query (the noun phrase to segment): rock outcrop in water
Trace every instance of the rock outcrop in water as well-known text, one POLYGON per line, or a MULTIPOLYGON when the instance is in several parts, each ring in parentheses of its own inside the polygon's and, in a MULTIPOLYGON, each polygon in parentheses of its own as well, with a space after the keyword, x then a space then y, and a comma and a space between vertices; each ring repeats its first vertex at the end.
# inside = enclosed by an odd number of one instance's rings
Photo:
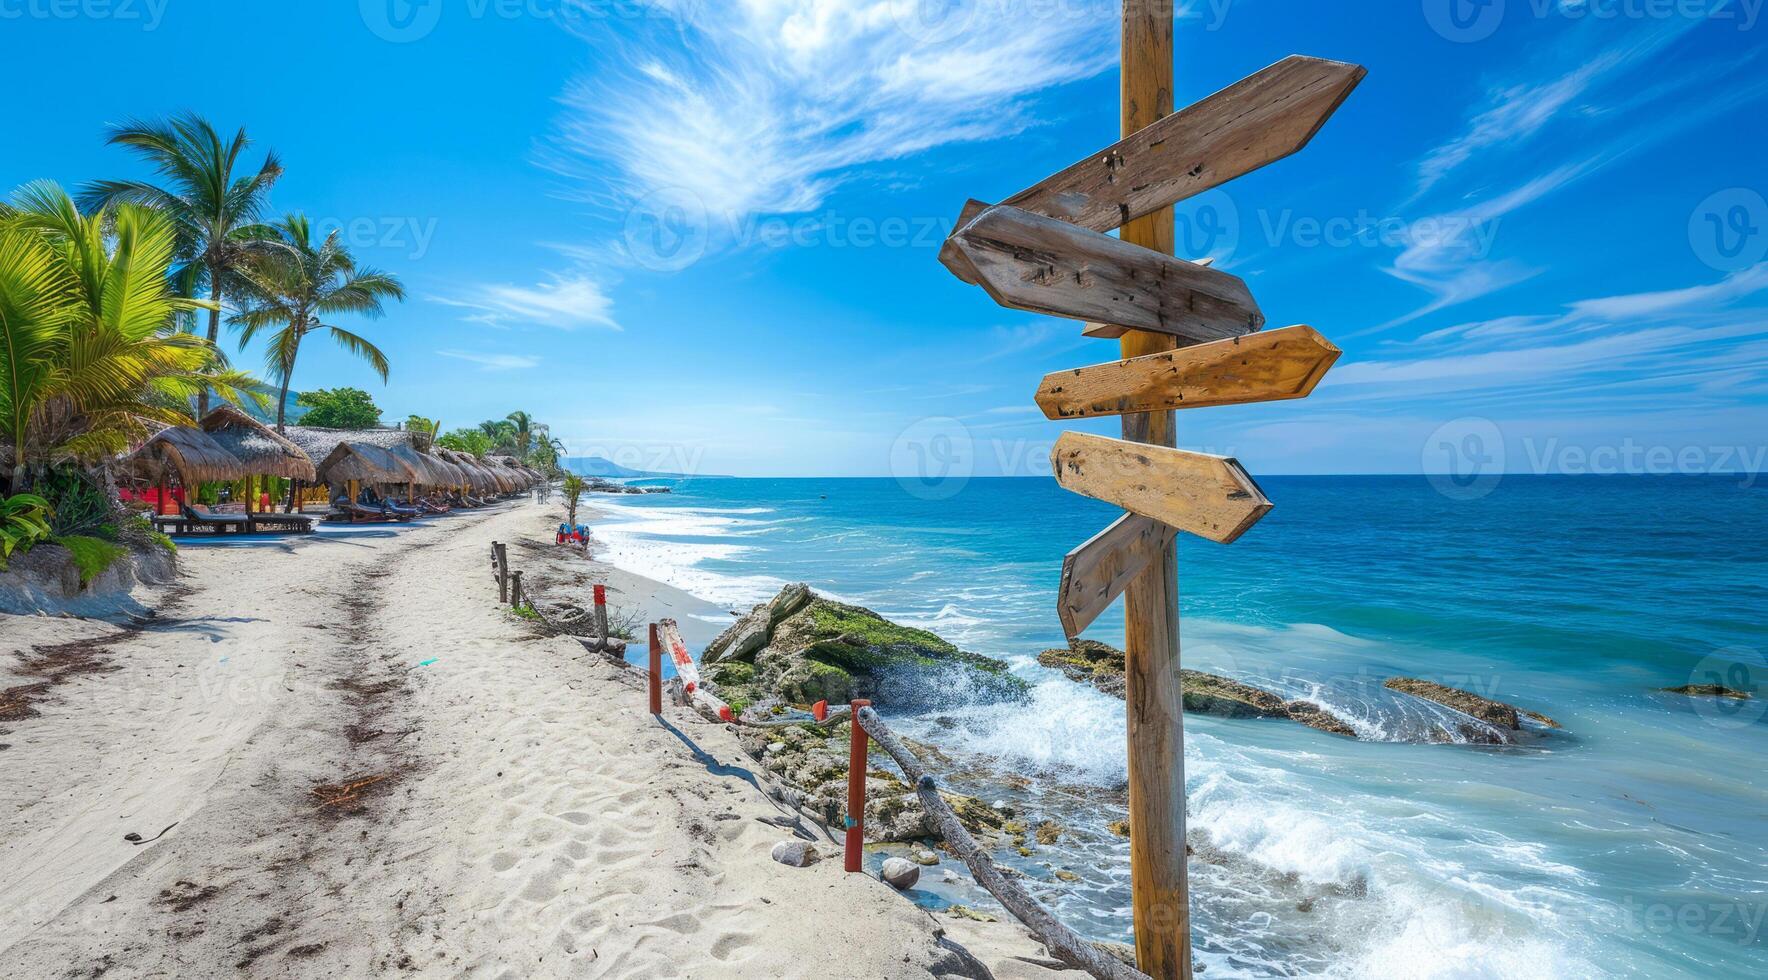
POLYGON ((966 652, 930 632, 893 623, 869 610, 819 597, 804 584, 787 585, 773 600, 759 604, 712 642, 704 652, 705 677, 739 714, 746 705, 773 699, 788 704, 809 705, 822 700, 839 705, 855 698, 869 698, 883 705, 898 700, 918 700, 955 684, 968 686, 973 699, 1019 697, 1025 693, 1025 684, 1009 673, 1003 662, 966 652))
MULTIPOLYGON (((1384 682, 1386 688, 1437 703, 1472 717, 1504 732, 1522 731, 1521 718, 1527 718, 1551 729, 1562 728, 1558 722, 1544 715, 1522 709, 1463 690, 1420 679, 1397 677, 1384 682)), ((1492 738, 1489 733, 1471 726, 1462 726, 1460 733, 1470 741, 1503 744, 1510 740, 1506 737, 1492 738)))
MULTIPOLYGON (((1273 693, 1226 677, 1188 669, 1181 669, 1183 711, 1227 718, 1285 718, 1329 733, 1355 738, 1358 734, 1350 725, 1311 702, 1284 699, 1273 693)), ((1125 696, 1125 654, 1104 643, 1084 639, 1075 641, 1070 648, 1046 650, 1038 655, 1038 663, 1061 671, 1073 680, 1092 684, 1104 693, 1120 698, 1125 696)))
MULTIPOLYGON (((1427 700, 1469 717, 1461 720, 1433 719, 1412 737, 1395 740, 1498 745, 1515 743, 1524 718, 1554 730, 1562 727, 1552 718, 1455 688, 1413 678, 1391 678, 1383 686, 1398 693, 1427 700)), ((1290 699, 1231 678, 1183 668, 1180 675, 1185 712, 1228 718, 1284 718, 1329 733, 1352 738, 1362 737, 1351 724, 1313 701, 1290 699)), ((1108 645, 1090 640, 1078 640, 1068 649, 1047 650, 1037 656, 1040 664, 1059 670, 1073 680, 1092 684, 1103 692, 1118 698, 1125 697, 1124 653, 1108 645)))
MULTIPOLYGON (((702 674, 710 688, 746 718, 779 717, 790 705, 805 708, 825 699, 834 707, 863 696, 882 706, 936 701, 954 689, 963 689, 966 701, 1023 697, 1026 687, 1002 662, 961 650, 931 632, 895 624, 869 610, 819 597, 804 584, 794 584, 757 606, 708 645, 702 656, 702 674)), ((809 805, 837 827, 846 816, 850 721, 840 720, 827 724, 804 723, 769 729, 741 728, 738 739, 746 752, 805 796, 809 805)), ((868 840, 904 843, 927 838, 930 833, 921 804, 887 759, 875 754, 867 777, 865 827, 868 840)), ((975 798, 941 790, 963 824, 980 837, 999 837, 1010 814, 975 798)), ((951 760, 934 747, 905 738, 905 744, 935 771, 948 776, 951 760)))
POLYGON ((1748 692, 1714 684, 1688 685, 1660 689, 1660 693, 1676 694, 1691 697, 1721 698, 1739 700, 1750 700, 1753 696, 1748 692))

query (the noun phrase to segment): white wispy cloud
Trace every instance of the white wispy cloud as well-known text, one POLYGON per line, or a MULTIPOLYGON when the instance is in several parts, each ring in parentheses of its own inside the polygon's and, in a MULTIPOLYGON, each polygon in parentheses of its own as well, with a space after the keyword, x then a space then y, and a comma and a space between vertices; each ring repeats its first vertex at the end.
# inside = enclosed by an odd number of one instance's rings
POLYGON ((497 284, 483 285, 463 295, 429 297, 436 302, 473 311, 465 320, 496 326, 520 323, 569 329, 592 327, 622 329, 613 316, 613 301, 600 283, 587 277, 565 276, 528 286, 497 284))
POLYGON ((622 33, 602 29, 584 33, 604 68, 567 91, 558 137, 542 162, 580 181, 580 194, 617 210, 656 193, 699 202, 716 225, 759 214, 804 212, 818 207, 832 189, 862 169, 935 147, 1011 134, 1028 125, 1024 98, 1046 87, 1095 75, 1114 64, 1117 41, 1115 5, 1099 3, 1037 5, 1009 26, 988 17, 989 3, 952 4, 945 16, 926 23, 922 4, 900 0, 727 0, 717 3, 663 2, 675 21, 622 33))
MULTIPOLYGON (((1586 47, 1593 39, 1585 32, 1574 32, 1552 55, 1544 70, 1547 78, 1502 82, 1491 87, 1481 105, 1471 115, 1465 131, 1427 152, 1418 165, 1419 193, 1428 190, 1481 152, 1495 148, 1514 149, 1572 111, 1602 112, 1600 108, 1588 108, 1582 100, 1606 82, 1617 81, 1701 23, 1698 18, 1675 18, 1653 30, 1637 32, 1628 44, 1606 45, 1593 53, 1586 47)), ((1655 87, 1655 96, 1660 98, 1682 87, 1681 83, 1655 87)), ((1637 102, 1639 88, 1618 96, 1637 102)))
POLYGON ((478 364, 488 371, 497 371, 531 369, 540 364, 540 358, 524 355, 482 353, 449 349, 444 349, 435 352, 441 356, 478 364))

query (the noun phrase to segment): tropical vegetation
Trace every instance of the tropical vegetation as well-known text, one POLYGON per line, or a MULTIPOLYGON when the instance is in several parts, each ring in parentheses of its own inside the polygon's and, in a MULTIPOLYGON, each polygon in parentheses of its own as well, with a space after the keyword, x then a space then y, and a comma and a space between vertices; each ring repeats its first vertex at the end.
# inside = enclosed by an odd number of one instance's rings
MULTIPOLYGON (((0 568, 35 545, 58 544, 88 583, 131 547, 173 547, 143 516, 120 505, 112 463, 163 427, 196 424, 216 399, 267 416, 274 396, 276 425, 283 427, 303 341, 323 333, 387 380, 390 368, 386 352, 341 319, 377 319, 406 292, 397 276, 360 264, 334 233, 322 236, 299 211, 266 224, 270 190, 284 171, 274 152, 248 163, 251 141, 242 129, 226 139, 207 120, 187 113, 160 121, 133 121, 110 130, 109 142, 137 153, 154 171, 151 179, 89 182, 75 198, 50 181, 26 184, 0 205, 0 568), (231 366, 217 344, 223 321, 238 329, 240 349, 263 342, 267 383, 231 366)), ((441 435, 441 422, 412 414, 403 425, 474 456, 507 455, 554 475, 563 447, 530 412, 520 412, 441 435)), ((345 429, 378 428, 383 414, 367 391, 342 387, 301 392, 302 424, 345 429)), ((225 484, 186 488, 195 499, 213 503, 225 484)))
MULTIPOLYGON (((170 271, 180 297, 208 293, 207 342, 216 347, 224 300, 242 286, 242 273, 251 261, 272 249, 273 229, 259 223, 272 187, 284 171, 275 153, 268 153, 256 170, 237 171, 251 142, 243 129, 225 141, 208 121, 189 112, 163 121, 132 121, 113 128, 107 142, 133 150, 155 169, 162 183, 133 180, 102 180, 91 183, 81 193, 81 205, 92 212, 123 202, 156 210, 176 228, 178 266, 170 271)), ((196 416, 206 415, 209 405, 209 392, 198 392, 196 416)))
POLYGON ((276 422, 279 432, 284 426, 287 395, 302 341, 311 333, 324 330, 347 351, 368 361, 385 384, 390 368, 385 354, 366 338, 330 321, 339 314, 351 314, 375 319, 384 315, 384 301, 404 299, 404 287, 396 277, 371 268, 359 267, 334 230, 316 245, 311 222, 302 214, 290 214, 274 227, 279 247, 248 256, 240 273, 248 305, 231 320, 242 329, 239 342, 242 348, 263 332, 268 332, 266 375, 280 385, 276 422))
POLYGON ((299 397, 299 404, 309 409, 302 418, 302 425, 325 428, 363 430, 380 426, 382 414, 368 393, 360 389, 342 387, 302 393, 299 397))

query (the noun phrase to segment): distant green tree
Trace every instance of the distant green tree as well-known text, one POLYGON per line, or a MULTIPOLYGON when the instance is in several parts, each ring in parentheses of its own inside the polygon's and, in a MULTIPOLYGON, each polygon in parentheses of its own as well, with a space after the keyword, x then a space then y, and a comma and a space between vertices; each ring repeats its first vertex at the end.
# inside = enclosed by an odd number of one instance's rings
POLYGON ((381 412, 367 392, 353 388, 335 388, 302 393, 299 397, 299 404, 310 409, 302 418, 302 424, 317 427, 343 429, 367 429, 377 427, 381 420, 381 412))
POLYGON ((492 439, 479 429, 454 429, 435 440, 442 447, 480 457, 490 452, 492 448, 492 439))

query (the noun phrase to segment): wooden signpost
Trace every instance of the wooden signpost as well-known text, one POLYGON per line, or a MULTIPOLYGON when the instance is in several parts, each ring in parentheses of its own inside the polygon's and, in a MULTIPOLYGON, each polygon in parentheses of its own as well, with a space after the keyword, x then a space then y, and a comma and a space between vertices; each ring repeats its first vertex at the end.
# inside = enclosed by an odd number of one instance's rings
POLYGON ((1127 514, 1105 530, 1071 552, 1065 557, 1059 590, 1058 612, 1067 637, 1071 642, 1079 637, 1123 592, 1128 583, 1152 563, 1158 561, 1173 541, 1176 532, 1169 526, 1151 518, 1135 514, 1127 514))
POLYGON ((972 276, 1001 306, 1171 334, 1193 343, 1240 336, 1260 329, 1265 321, 1245 283, 1235 276, 1011 206, 984 207, 950 237, 941 259, 961 278, 972 276))
POLYGON ((1052 452, 1052 466, 1062 487, 1124 507, 1128 514, 1066 556, 1057 611, 1069 638, 1074 640, 1120 595, 1124 596, 1132 902, 1138 968, 1158 980, 1191 977, 1175 538, 1180 531, 1231 544, 1273 507, 1238 460, 1176 449, 1173 410, 1307 397, 1341 353, 1310 326, 1260 333, 1265 318, 1243 280, 1200 261, 1173 258, 1173 204, 1293 154, 1307 145, 1367 73, 1358 65, 1292 56, 1176 114, 1172 111, 1172 8, 1170 0, 1123 0, 1123 140, 994 205, 970 201, 940 253, 941 262, 962 281, 979 285, 1001 306, 1090 321, 1086 336, 1121 338, 1121 361, 1051 373, 1038 389, 1037 404, 1050 419, 1121 415, 1124 439, 1065 432, 1052 452))
POLYGON ((1053 373, 1044 378, 1035 398, 1041 410, 1052 420, 1306 398, 1342 352, 1309 326, 1297 326, 1135 358, 1053 373))

